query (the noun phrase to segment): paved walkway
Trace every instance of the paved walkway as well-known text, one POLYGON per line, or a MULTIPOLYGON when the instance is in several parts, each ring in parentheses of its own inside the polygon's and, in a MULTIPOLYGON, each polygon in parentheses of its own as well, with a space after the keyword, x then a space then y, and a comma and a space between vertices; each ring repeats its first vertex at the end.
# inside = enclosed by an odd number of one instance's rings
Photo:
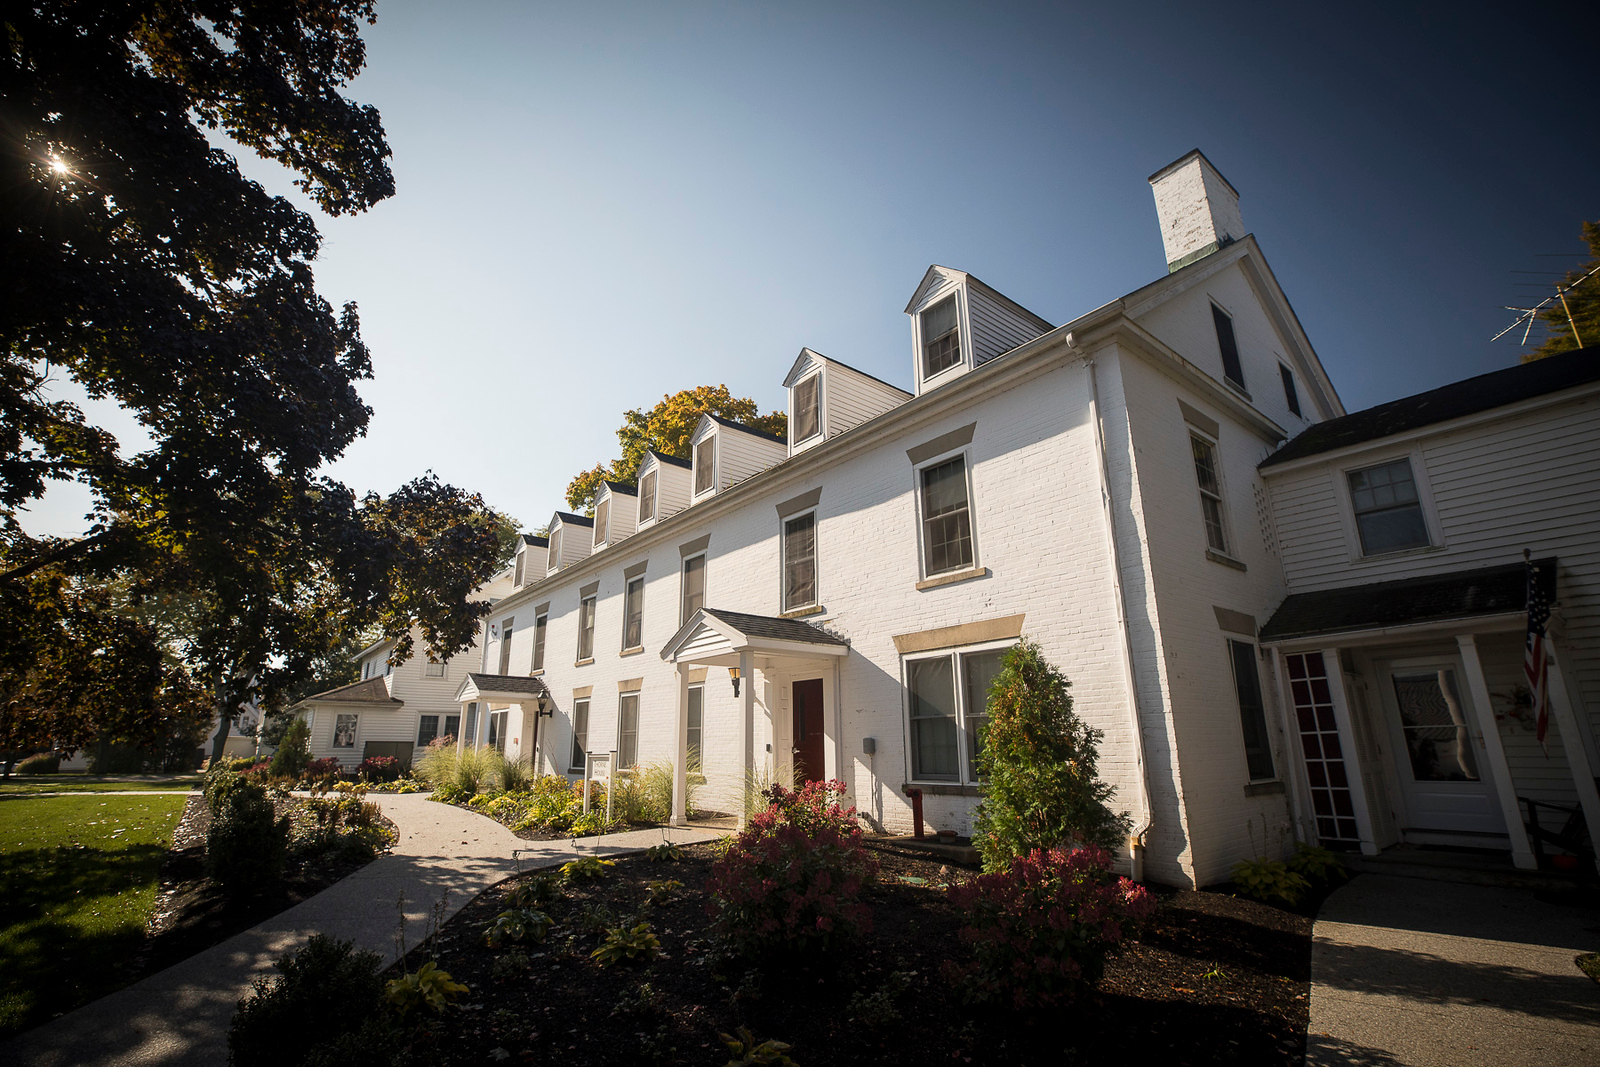
POLYGON ((422 938, 430 907, 444 898, 446 919, 486 888, 520 870, 552 866, 581 855, 610 855, 641 850, 668 838, 681 844, 710 840, 722 831, 699 829, 634 831, 578 841, 532 842, 520 839, 497 822, 453 806, 433 803, 422 794, 372 795, 401 830, 396 849, 318 895, 196 956, 0 1045, 0 1064, 19 1067, 215 1067, 226 1063, 227 1029, 236 1006, 256 976, 271 972, 274 961, 318 932, 355 941, 358 948, 376 951, 392 963, 403 895, 408 943, 414 947, 422 938))
POLYGON ((1547 905, 1524 891, 1364 873, 1328 898, 1315 925, 1307 1064, 1311 1067, 1434 1067, 1465 1067, 1536 1064, 1540 1067, 1593 1067, 1600 1062, 1600 987, 1574 964, 1576 954, 1600 950, 1600 911, 1547 905))

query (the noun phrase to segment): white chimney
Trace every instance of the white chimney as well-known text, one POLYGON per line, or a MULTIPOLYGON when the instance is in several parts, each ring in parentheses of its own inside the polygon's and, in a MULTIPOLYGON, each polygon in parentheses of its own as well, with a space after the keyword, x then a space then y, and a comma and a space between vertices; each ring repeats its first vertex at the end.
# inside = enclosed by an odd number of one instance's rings
POLYGON ((1245 232, 1238 206, 1238 193, 1199 150, 1195 149, 1152 175, 1149 180, 1153 190, 1169 271, 1175 271, 1243 237, 1245 232))

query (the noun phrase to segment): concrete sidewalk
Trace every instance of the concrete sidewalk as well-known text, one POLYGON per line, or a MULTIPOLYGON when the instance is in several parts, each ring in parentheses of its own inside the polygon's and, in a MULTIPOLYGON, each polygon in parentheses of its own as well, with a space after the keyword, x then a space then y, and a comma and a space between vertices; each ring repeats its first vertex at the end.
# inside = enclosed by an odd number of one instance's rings
POLYGON ((424 794, 372 795, 401 831, 396 849, 318 895, 194 957, 0 1045, 0 1063, 25 1067, 213 1067, 227 1063, 226 1035, 233 1012, 256 976, 271 972, 273 961, 320 932, 382 954, 386 964, 395 958, 395 936, 403 909, 409 946, 421 941, 430 908, 443 897, 447 919, 487 887, 517 872, 556 865, 580 855, 611 855, 642 850, 667 838, 681 844, 712 840, 722 830, 643 830, 571 841, 534 842, 519 839, 501 824, 454 806, 430 802, 424 794))
POLYGON ((1547 905, 1524 891, 1365 873, 1327 898, 1315 925, 1307 1064, 1313 1067, 1404 1065, 1412 1067, 1537 1064, 1541 1067, 1593 1067, 1600 1062, 1600 986, 1576 968, 1575 955, 1600 950, 1600 911, 1547 905))

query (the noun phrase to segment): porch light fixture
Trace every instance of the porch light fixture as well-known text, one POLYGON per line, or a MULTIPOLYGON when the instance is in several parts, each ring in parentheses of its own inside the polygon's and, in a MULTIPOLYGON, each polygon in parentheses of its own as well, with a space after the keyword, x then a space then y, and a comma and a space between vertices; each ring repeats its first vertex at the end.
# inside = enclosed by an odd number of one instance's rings
POLYGON ((549 717, 553 716, 554 709, 547 695, 542 695, 538 697, 537 706, 537 715, 541 717, 549 717))
POLYGON ((739 668, 735 666, 728 668, 734 694, 737 698, 740 693, 740 681, 741 677, 739 668))

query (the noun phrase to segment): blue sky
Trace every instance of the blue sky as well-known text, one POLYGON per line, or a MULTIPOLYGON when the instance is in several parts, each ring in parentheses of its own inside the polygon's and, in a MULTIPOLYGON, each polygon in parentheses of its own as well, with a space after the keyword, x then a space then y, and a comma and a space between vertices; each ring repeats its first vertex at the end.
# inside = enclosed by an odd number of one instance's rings
MULTIPOLYGON (((327 299, 358 301, 376 375, 361 391, 376 411, 369 431, 331 471, 356 489, 386 492, 428 468, 536 528, 549 518, 574 472, 614 455, 621 412, 687 386, 722 383, 770 408, 783 406, 782 377, 802 344, 909 387, 911 333, 901 309, 930 262, 967 270, 1057 324, 1156 279, 1165 268, 1147 175, 1198 146, 1241 192, 1241 208, 1350 410, 1516 362, 1515 340, 1490 341, 1535 276, 1510 273, 1576 264, 1542 255, 1581 252, 1579 220, 1600 217, 1600 160, 1585 104, 1564 110, 1589 32, 1574 23, 1462 3, 1430 16, 1386 6, 1235 5, 1222 15, 1193 4, 1012 5, 872 4, 444 4, 380 0, 365 71, 351 95, 381 110, 393 149, 398 195, 362 217, 318 221, 327 241, 316 272, 327 299)), ((35 532, 78 533, 86 497, 54 491, 27 523, 35 532)), ((251 159, 246 170, 278 192, 293 193, 284 175, 251 159)))

